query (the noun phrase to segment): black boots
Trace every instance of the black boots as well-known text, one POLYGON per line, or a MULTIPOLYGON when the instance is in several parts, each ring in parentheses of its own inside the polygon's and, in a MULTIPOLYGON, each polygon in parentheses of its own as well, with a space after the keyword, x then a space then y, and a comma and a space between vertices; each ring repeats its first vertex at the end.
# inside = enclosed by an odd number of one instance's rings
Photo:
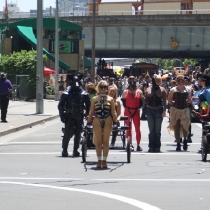
MULTIPOLYGON (((187 143, 187 139, 184 139, 183 144, 183 150, 186 151, 187 151, 188 147, 187 143)), ((177 143, 177 146, 176 151, 181 151, 181 144, 179 143, 177 143)))
POLYGON ((181 151, 181 144, 179 143, 177 143, 177 146, 176 151, 181 151))
POLYGON ((188 147, 187 143, 187 139, 184 139, 183 146, 183 150, 186 151, 187 151, 188 147))
POLYGON ((68 157, 68 154, 67 149, 63 149, 62 153, 62 157, 68 157))
POLYGON ((73 151, 73 156, 75 157, 79 157, 80 155, 80 153, 76 150, 77 151, 73 151))

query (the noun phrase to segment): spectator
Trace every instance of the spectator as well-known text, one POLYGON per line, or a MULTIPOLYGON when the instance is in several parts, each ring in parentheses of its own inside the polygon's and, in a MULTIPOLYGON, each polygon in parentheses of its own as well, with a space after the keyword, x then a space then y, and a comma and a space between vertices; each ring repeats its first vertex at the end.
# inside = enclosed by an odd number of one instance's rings
POLYGON ((210 61, 208 64, 208 68, 207 68, 204 70, 204 74, 210 75, 210 61))
POLYGON ((12 89, 13 88, 11 83, 10 80, 6 79, 6 73, 4 73, 2 72, 0 76, 0 99, 1 115, 1 122, 6 123, 7 123, 6 117, 7 113, 7 111, 9 103, 9 93, 12 89))
POLYGON ((62 93, 64 90, 64 86, 65 80, 64 82, 63 76, 60 76, 60 80, 58 82, 59 95, 59 99, 61 97, 62 93))
MULTIPOLYGON (((149 75, 146 75, 145 78, 144 82, 143 80, 142 88, 143 96, 145 94, 146 90, 150 85, 151 79, 149 75)), ((146 104, 144 103, 142 107, 142 111, 141 120, 147 120, 146 113, 146 104)))
POLYGON ((92 76, 89 74, 88 74, 85 80, 85 84, 87 85, 90 81, 92 84, 93 80, 92 82, 92 76))
MULTIPOLYGON (((113 98, 115 106, 115 108, 117 115, 118 127, 120 126, 120 122, 119 124, 121 113, 121 106, 120 102, 117 98, 117 91, 118 91, 116 87, 113 85, 112 85, 108 87, 108 95, 113 98)), ((117 131, 112 131, 112 137, 110 147, 114 147, 117 135, 118 135, 118 131, 116 130, 117 131)), ((123 142, 123 146, 125 146, 125 142, 123 142)))

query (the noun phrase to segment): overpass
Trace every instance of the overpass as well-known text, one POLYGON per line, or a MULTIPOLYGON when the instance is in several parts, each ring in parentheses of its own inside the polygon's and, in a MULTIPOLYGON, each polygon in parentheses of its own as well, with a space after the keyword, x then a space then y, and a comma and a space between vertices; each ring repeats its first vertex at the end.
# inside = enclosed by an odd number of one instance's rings
MULTIPOLYGON (((156 57, 167 58, 175 57, 198 58, 209 58, 210 46, 210 26, 209 28, 210 15, 207 14, 203 15, 160 15, 116 16, 100 16, 96 17, 96 57, 156 57)), ((92 40, 92 17, 87 17, 84 21, 77 17, 76 21, 83 25, 83 34, 85 34, 85 52, 86 56, 91 56, 92 40)))
MULTIPOLYGON (((95 20, 96 32, 96 57, 154 57, 170 58, 172 57, 201 58, 209 58, 210 46, 210 29, 209 25, 210 19, 210 14, 180 14, 178 15, 127 15, 105 16, 96 16, 95 20)), ((60 17, 60 18, 83 25, 83 33, 85 37, 85 55, 91 58, 92 40, 92 16, 71 16, 67 17, 60 17)))

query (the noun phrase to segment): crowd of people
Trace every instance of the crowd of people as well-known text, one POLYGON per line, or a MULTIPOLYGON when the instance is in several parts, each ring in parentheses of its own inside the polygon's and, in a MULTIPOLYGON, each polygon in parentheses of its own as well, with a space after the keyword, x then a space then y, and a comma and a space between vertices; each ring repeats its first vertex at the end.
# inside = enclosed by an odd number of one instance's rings
MULTIPOLYGON (((187 75, 179 74, 177 75, 169 74, 164 83, 161 75, 154 74, 152 77, 148 74, 143 77, 138 78, 134 76, 120 78, 117 80, 113 78, 105 77, 101 78, 98 76, 93 80, 92 76, 88 75, 82 81, 71 79, 67 82, 70 89, 68 94, 64 92, 61 97, 59 105, 61 120, 68 125, 66 126, 68 131, 69 123, 75 118, 67 118, 69 122, 61 119, 64 114, 64 106, 68 106, 67 111, 79 118, 78 111, 74 107, 86 107, 86 115, 81 110, 80 123, 85 116, 87 117, 87 125, 93 125, 93 143, 95 144, 98 161, 96 168, 106 168, 109 149, 115 147, 116 138, 119 132, 114 128, 119 126, 119 121, 121 116, 126 116, 129 118, 124 122, 130 128, 126 132, 126 138, 130 138, 133 151, 143 151, 140 145, 141 141, 141 128, 140 124, 141 120, 147 120, 149 132, 148 137, 149 142, 148 147, 148 152, 161 152, 161 130, 163 118, 166 117, 167 109, 169 114, 169 124, 167 128, 169 133, 173 135, 177 144, 176 151, 181 151, 181 144, 183 141, 183 150, 188 150, 188 143, 192 143, 191 122, 191 114, 193 110, 193 100, 206 101, 210 102, 210 73, 202 74, 200 68, 196 68, 191 74, 187 75), (134 149, 134 143, 132 139, 132 124, 134 125, 136 134, 135 138, 137 147, 134 149), (66 95, 77 94, 78 101, 73 100, 74 96, 66 96, 66 95), (193 97, 194 93, 199 91, 198 97, 193 97), (84 95, 89 98, 89 103, 84 99, 84 95), (109 138, 112 131, 112 137, 109 145, 109 138), (122 113, 122 105, 124 108, 124 113, 122 113), (143 111, 140 117, 140 110, 143 111)), ((62 153, 63 156, 68 156, 67 147, 69 140, 72 135, 68 133, 68 138, 65 134, 62 142, 66 142, 62 153)), ((79 156, 78 147, 79 140, 75 140, 73 155, 79 156)), ((78 128, 75 119, 75 125, 71 124, 75 129, 75 133, 81 133, 81 127, 78 128)), ((194 113, 199 117, 201 113, 194 113)), ((122 146, 125 147, 125 141, 122 146)))
MULTIPOLYGON (((124 122, 129 128, 126 132, 126 138, 130 138, 130 142, 132 146, 132 150, 142 151, 141 142, 141 120, 147 120, 148 126, 148 152, 161 152, 161 130, 163 118, 166 117, 167 109, 169 114, 169 124, 167 128, 168 132, 174 136, 177 144, 176 151, 181 151, 181 143, 183 143, 183 150, 188 150, 188 143, 192 143, 191 120, 193 111, 198 118, 209 118, 210 105, 210 62, 209 67, 202 72, 200 67, 196 67, 194 71, 187 75, 181 74, 168 74, 168 77, 164 78, 160 75, 155 74, 151 76, 148 74, 143 77, 138 77, 132 76, 117 79, 106 77, 100 78, 98 75, 94 80, 90 74, 84 79, 82 75, 76 76, 67 74, 66 80, 60 79, 59 88, 60 101, 58 107, 61 120, 65 125, 62 147, 63 148, 62 155, 64 157, 68 156, 68 146, 70 138, 74 136, 74 141, 73 156, 79 156, 79 143, 81 139, 81 134, 83 130, 83 126, 84 116, 87 120, 87 125, 93 125, 93 142, 96 148, 96 152, 98 160, 97 167, 107 168, 106 160, 108 155, 109 149, 114 147, 118 133, 117 127, 119 127, 119 123, 121 116, 126 116, 129 118, 124 122), (199 104, 206 102, 208 106, 207 113, 194 111, 195 100, 199 104), (132 123, 134 126, 135 130, 136 150, 134 144, 132 137, 132 123), (112 137, 109 145, 109 139, 112 132, 112 137)), ((1 122, 7 122, 6 116, 9 100, 8 96, 9 92, 12 88, 11 82, 7 79, 5 73, 1 73, 0 84, 0 95, 1 117, 1 122)), ((122 142, 124 148, 126 142, 122 142)))

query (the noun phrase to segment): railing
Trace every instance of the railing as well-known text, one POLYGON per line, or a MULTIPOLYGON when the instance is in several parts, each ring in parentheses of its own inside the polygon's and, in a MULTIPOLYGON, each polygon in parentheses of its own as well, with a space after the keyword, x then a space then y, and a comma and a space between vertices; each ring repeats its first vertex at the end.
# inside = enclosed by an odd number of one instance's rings
MULTIPOLYGON (((96 12, 96 16, 110 16, 135 15, 168 15, 175 14, 173 15, 198 14, 210 14, 210 9, 197 9, 193 10, 151 10, 131 11, 133 10, 127 11, 98 11, 96 12)), ((32 18, 37 17, 37 13, 30 13, 21 12, 17 13, 9 14, 9 18, 11 19, 15 19, 32 18)), ((76 10, 74 14, 71 12, 59 12, 59 17, 67 17, 88 16, 92 16, 92 12, 81 12, 77 13, 76 10)), ((50 14, 49 12, 47 13, 43 13, 43 17, 55 17, 55 14, 53 13, 50 14)), ((0 15, 0 19, 4 19, 3 14, 1 17, 0 15)))

